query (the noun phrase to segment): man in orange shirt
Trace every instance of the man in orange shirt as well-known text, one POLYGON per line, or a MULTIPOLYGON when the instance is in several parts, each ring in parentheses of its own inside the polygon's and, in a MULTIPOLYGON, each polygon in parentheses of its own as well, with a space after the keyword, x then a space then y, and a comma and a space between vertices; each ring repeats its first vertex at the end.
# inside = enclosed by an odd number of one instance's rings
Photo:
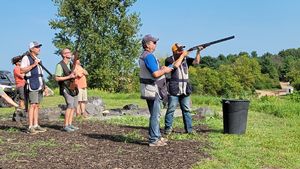
POLYGON ((19 108, 24 109, 25 109, 25 103, 24 105, 25 96, 24 92, 25 80, 24 78, 25 74, 21 73, 20 66, 21 61, 22 57, 23 56, 17 56, 13 58, 12 57, 12 62, 15 66, 13 72, 15 80, 17 93, 19 97, 19 108))
POLYGON ((77 112, 76 114, 77 116, 82 115, 85 117, 87 117, 87 113, 86 112, 85 107, 87 100, 87 82, 86 77, 88 74, 88 73, 81 65, 79 60, 77 60, 76 63, 75 69, 74 71, 76 75, 75 82, 77 85, 79 92, 78 97, 78 101, 77 112))

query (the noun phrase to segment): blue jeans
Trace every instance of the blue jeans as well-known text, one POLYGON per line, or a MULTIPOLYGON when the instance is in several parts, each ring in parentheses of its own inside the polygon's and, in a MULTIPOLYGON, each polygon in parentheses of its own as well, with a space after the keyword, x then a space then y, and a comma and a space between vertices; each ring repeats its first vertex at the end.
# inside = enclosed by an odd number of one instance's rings
POLYGON ((185 95, 175 96, 170 95, 168 98, 168 108, 166 112, 165 119, 165 130, 171 130, 172 128, 174 113, 176 109, 178 102, 179 102, 181 110, 182 110, 183 121, 185 130, 188 133, 192 132, 192 120, 190 112, 190 97, 185 95))
POLYGON ((160 115, 160 101, 158 97, 156 97, 155 100, 147 100, 147 103, 150 114, 149 125, 149 143, 152 143, 158 140, 161 136, 159 123, 160 115))

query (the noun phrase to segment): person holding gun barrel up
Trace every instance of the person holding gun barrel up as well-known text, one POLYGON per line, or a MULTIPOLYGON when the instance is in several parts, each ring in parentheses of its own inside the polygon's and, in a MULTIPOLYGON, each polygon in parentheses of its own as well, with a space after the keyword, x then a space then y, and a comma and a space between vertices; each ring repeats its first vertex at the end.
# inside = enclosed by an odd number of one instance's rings
POLYGON ((30 107, 28 113, 28 120, 29 126, 27 132, 31 134, 35 134, 39 132, 44 132, 47 130, 46 129, 39 126, 38 121, 39 106, 42 100, 43 96, 43 92, 45 84, 43 76, 43 71, 41 66, 40 65, 41 60, 37 57, 40 53, 40 49, 42 45, 37 42, 30 42, 29 47, 29 51, 25 53, 21 61, 21 65, 20 67, 21 73, 25 73, 25 77, 26 83, 25 92, 27 100, 29 100, 30 104, 30 107))
POLYGON ((55 78, 55 80, 58 82, 60 90, 60 96, 61 94, 64 98, 67 105, 67 108, 65 112, 64 123, 64 125, 63 130, 67 132, 72 132, 79 129, 79 128, 72 125, 74 111, 76 110, 78 103, 78 88, 74 87, 72 87, 72 84, 74 84, 75 78, 76 76, 74 71, 75 67, 76 63, 75 65, 76 60, 74 59, 75 60, 73 64, 71 64, 71 60, 72 54, 70 50, 71 49, 66 48, 61 51, 62 60, 56 65, 55 78))
MULTIPOLYGON (((196 65, 200 63, 200 51, 205 48, 202 46, 197 47, 196 58, 191 58, 187 56, 183 59, 179 66, 174 68, 171 73, 169 78, 167 79, 168 83, 168 89, 169 94, 168 99, 168 106, 165 117, 165 134, 167 135, 171 134, 172 130, 173 117, 178 103, 179 102, 182 113, 185 131, 187 133, 193 133, 192 126, 192 119, 190 113, 190 98, 189 96, 192 92, 191 88, 191 84, 189 83, 189 79, 188 68, 192 65, 196 65)), ((185 46, 175 43, 172 47, 173 56, 168 57, 165 61, 165 66, 171 65, 178 60, 184 51, 185 46)))
POLYGON ((153 54, 156 48, 157 42, 159 39, 152 36, 150 34, 143 36, 142 42, 142 46, 144 50, 141 55, 139 59, 140 71, 139 78, 140 76, 141 92, 141 98, 146 100, 150 114, 149 125, 149 146, 163 146, 167 145, 167 139, 161 137, 160 129, 159 125, 160 111, 160 100, 165 100, 167 97, 167 89, 165 77, 164 75, 172 71, 174 67, 178 67, 183 59, 187 55, 187 51, 183 51, 177 61, 167 67, 168 66, 164 66, 160 67, 157 58, 153 54))

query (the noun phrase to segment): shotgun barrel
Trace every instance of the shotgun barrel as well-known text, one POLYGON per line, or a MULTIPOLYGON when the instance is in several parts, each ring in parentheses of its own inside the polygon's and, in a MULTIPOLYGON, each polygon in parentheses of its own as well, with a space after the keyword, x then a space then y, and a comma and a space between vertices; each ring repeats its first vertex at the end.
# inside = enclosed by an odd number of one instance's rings
POLYGON ((203 47, 204 48, 214 44, 229 40, 234 38, 236 36, 231 36, 229 37, 228 37, 221 39, 206 43, 195 46, 187 50, 187 51, 191 52, 190 51, 196 50, 200 47, 203 47))

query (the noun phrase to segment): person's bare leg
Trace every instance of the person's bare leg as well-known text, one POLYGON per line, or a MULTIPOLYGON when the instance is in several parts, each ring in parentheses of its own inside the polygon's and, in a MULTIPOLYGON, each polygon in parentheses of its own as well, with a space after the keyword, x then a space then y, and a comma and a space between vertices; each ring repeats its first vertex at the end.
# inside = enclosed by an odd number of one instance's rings
POLYGON ((24 109, 25 109, 25 104, 24 100, 19 100, 19 108, 24 109))
POLYGON ((35 107, 33 115, 33 120, 34 126, 37 126, 38 124, 38 114, 39 108, 39 104, 36 104, 35 107))
POLYGON ((69 118, 69 117, 71 113, 71 109, 69 108, 67 108, 65 113, 64 126, 65 127, 67 127, 69 124, 69 120, 68 122, 69 118))
POLYGON ((33 125, 34 117, 33 119, 34 115, 35 104, 30 104, 30 106, 28 114, 29 128, 33 126, 33 125))
POLYGON ((70 113, 68 121, 68 124, 71 125, 72 124, 73 116, 75 109, 76 108, 72 108, 71 110, 70 108, 70 113))
POLYGON ((76 116, 80 116, 82 113, 80 104, 78 104, 76 110, 76 116))
POLYGON ((5 92, 4 94, 0 96, 3 98, 4 98, 4 100, 15 107, 19 107, 19 105, 12 100, 5 92))
POLYGON ((83 116, 87 116, 87 113, 85 109, 86 107, 86 101, 85 103, 84 101, 80 103, 81 109, 83 116))

